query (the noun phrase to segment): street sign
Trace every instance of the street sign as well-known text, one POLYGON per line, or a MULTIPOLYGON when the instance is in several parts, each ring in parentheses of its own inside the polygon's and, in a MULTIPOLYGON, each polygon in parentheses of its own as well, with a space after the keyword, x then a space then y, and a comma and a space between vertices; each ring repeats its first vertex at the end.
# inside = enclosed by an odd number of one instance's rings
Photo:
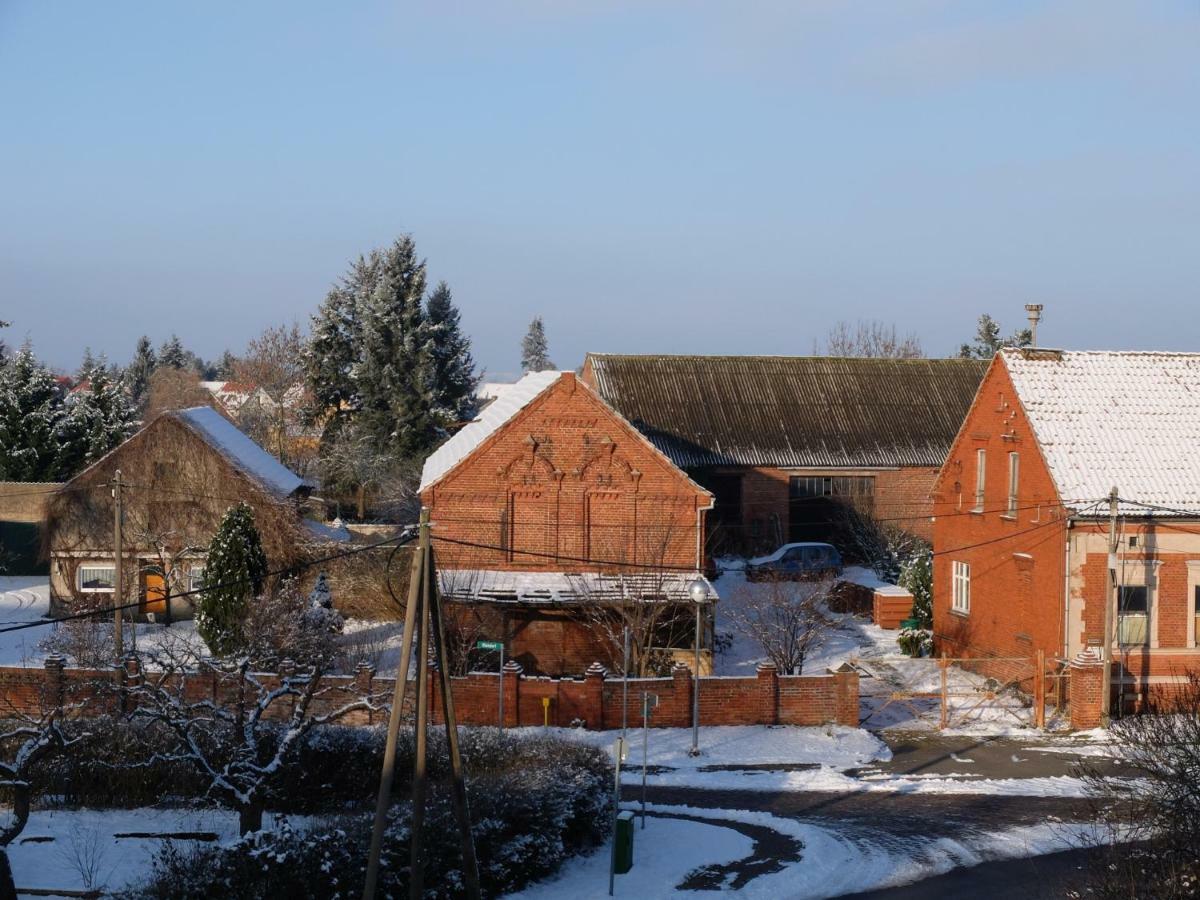
POLYGON ((481 650, 496 651, 501 651, 503 648, 503 643, 499 641, 479 640, 476 644, 476 648, 481 650))

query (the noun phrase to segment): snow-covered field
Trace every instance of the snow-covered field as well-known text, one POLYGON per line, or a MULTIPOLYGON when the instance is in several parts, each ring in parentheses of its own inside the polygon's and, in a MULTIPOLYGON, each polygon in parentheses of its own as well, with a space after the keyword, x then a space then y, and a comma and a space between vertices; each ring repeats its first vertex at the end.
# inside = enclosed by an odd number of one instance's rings
MULTIPOLYGON (((956 839, 944 838, 933 842, 918 856, 890 851, 850 839, 828 829, 759 812, 654 805, 650 809, 665 816, 684 815, 705 818, 706 822, 650 816, 643 831, 638 821, 634 839, 634 868, 616 879, 614 894, 619 897, 666 898, 701 892, 677 889, 689 874, 703 866, 733 864, 750 855, 751 840, 734 829, 736 823, 764 826, 801 842, 800 859, 784 863, 780 870, 755 877, 737 891, 738 897, 811 900, 906 883, 986 860, 1027 857, 1100 842, 1100 835, 1089 826, 1052 824, 1015 828, 956 839)), ((529 900, 569 897, 578 899, 607 897, 609 849, 604 848, 581 860, 568 861, 559 875, 509 896, 529 900)))
MULTIPOLYGON (((646 737, 648 766, 669 768, 682 773, 693 773, 711 767, 822 765, 833 769, 848 769, 891 758, 891 752, 885 744, 867 731, 841 726, 818 727, 760 726, 704 726, 699 731, 700 757, 690 757, 692 730, 683 728, 651 728, 646 737)), ((518 731, 534 734, 549 734, 612 751, 621 730, 599 731, 562 728, 526 728, 518 731)), ((643 734, 641 729, 629 729, 627 767, 640 766, 642 761, 643 734)))
MULTIPOLYGON (((163 834, 208 833, 223 841, 235 839, 239 833, 236 813, 213 809, 167 809, 141 808, 128 810, 103 809, 34 810, 25 829, 8 851, 17 888, 84 890, 105 888, 115 890, 130 884, 149 874, 154 854, 164 846, 163 834), (121 836, 149 834, 155 837, 121 836)), ((302 817, 288 817, 294 825, 303 826, 307 820, 302 817)), ((273 816, 267 816, 264 825, 270 827, 275 824, 273 816)), ((195 842, 176 839, 181 848, 195 842)))

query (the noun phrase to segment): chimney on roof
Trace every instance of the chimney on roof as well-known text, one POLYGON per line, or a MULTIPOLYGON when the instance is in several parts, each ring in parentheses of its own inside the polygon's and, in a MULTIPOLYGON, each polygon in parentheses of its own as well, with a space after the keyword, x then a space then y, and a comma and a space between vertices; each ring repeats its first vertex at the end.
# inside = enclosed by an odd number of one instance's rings
POLYGON ((1027 313, 1028 320, 1031 333, 1031 347, 1037 348, 1037 330, 1041 317, 1043 309, 1043 304, 1026 304, 1025 309, 1027 313))

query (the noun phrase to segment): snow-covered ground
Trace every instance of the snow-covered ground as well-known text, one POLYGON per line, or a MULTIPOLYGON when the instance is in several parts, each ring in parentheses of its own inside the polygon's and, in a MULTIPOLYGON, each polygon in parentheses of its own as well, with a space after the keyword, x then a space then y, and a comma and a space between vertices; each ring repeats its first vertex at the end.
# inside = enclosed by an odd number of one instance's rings
POLYGON ((24 624, 44 619, 49 613, 49 582, 46 576, 0 576, 0 665, 11 666, 40 665, 45 654, 37 647, 50 625, 13 631, 2 631, 7 627, 24 624))
MULTIPOLYGON (((873 730, 934 730, 939 724, 940 700, 936 697, 920 697, 902 700, 893 697, 897 691, 932 694, 940 689, 941 675, 936 659, 913 659, 901 653, 896 640, 898 631, 881 629, 863 617, 826 611, 828 626, 821 640, 805 661, 803 674, 820 674, 848 663, 859 671, 864 726, 873 730)), ((999 735, 1028 736, 1032 731, 1032 712, 1019 696, 1008 692, 988 700, 986 678, 953 665, 947 670, 950 726, 944 734, 999 735)), ((717 608, 717 632, 729 634, 732 639, 729 649, 717 657, 715 669, 717 675, 750 675, 766 657, 757 642, 731 628, 729 612, 752 599, 755 592, 770 590, 771 585, 747 582, 737 562, 724 558, 721 576, 713 583, 721 598, 717 608)), ((873 584, 879 580, 866 569, 848 570, 856 582, 873 584)), ((1049 728, 1063 724, 1048 716, 1049 728)))
MULTIPOLYGON (((739 897, 811 900, 901 884, 992 859, 1021 858, 1100 842, 1100 835, 1090 826, 1050 824, 1009 829, 954 839, 934 840, 920 856, 884 850, 878 845, 860 843, 823 827, 758 812, 654 805, 649 809, 666 817, 648 816, 645 831, 636 822, 633 870, 616 878, 614 895, 620 897, 667 898, 700 891, 680 890, 678 886, 699 867, 733 865, 751 854, 751 839, 734 829, 738 823, 766 827, 801 843, 799 859, 785 862, 779 870, 754 877, 737 891, 739 897), (670 815, 694 816, 708 820, 703 823, 670 815)), ((526 900, 572 897, 578 899, 607 897, 609 852, 607 846, 580 860, 569 860, 557 876, 509 896, 526 900)))
MULTIPOLYGON (((646 736, 648 765, 694 775, 700 770, 716 767, 788 766, 815 765, 842 770, 863 766, 870 762, 891 759, 891 752, 883 742, 865 730, 838 726, 821 727, 757 726, 704 726, 699 731, 700 757, 689 757, 693 732, 685 728, 651 728, 646 736)), ((517 731, 533 734, 547 734, 612 751, 621 730, 597 731, 563 728, 524 728, 517 731)), ((629 729, 627 735, 629 746, 626 765, 631 770, 642 763, 643 735, 642 729, 629 729)))
MULTIPOLYGON (((165 845, 163 835, 205 833, 215 835, 217 841, 229 841, 238 837, 238 819, 235 813, 214 809, 170 809, 141 808, 132 810, 94 809, 35 810, 31 814, 27 826, 8 851, 17 888, 81 890, 104 888, 115 891, 150 874, 153 855, 165 845), (141 834, 155 837, 120 836, 141 834)), ((291 823, 302 827, 307 820, 302 817, 288 817, 291 823)), ((268 815, 264 827, 273 827, 276 818, 268 815)), ((175 839, 176 844, 185 847, 194 841, 175 839)))

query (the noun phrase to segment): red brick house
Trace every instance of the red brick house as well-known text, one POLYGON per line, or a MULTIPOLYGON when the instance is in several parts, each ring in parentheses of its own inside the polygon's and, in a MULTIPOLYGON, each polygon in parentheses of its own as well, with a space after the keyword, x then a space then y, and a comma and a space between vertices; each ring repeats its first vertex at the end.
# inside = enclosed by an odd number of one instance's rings
POLYGON ((846 505, 929 538, 929 492, 987 365, 979 360, 742 356, 625 355, 588 353, 581 377, 676 464, 716 496, 708 537, 712 552, 771 549, 789 541, 836 540, 836 523, 846 505))
POLYGON ((656 611, 655 634, 645 636, 663 663, 693 646, 691 588, 699 579, 712 601, 717 598, 701 575, 704 516, 713 499, 571 372, 538 372, 500 391, 475 420, 457 432, 425 461, 420 490, 423 505, 430 510, 441 590, 452 603, 462 640, 469 651, 473 636, 506 642, 506 655, 534 673, 577 676, 594 662, 616 666, 619 648, 593 615, 598 607, 629 604, 656 611), (678 608, 679 616, 657 614, 657 610, 678 608))
POLYGON ((992 361, 934 487, 934 627, 939 645, 952 653, 1024 658, 1041 649, 1051 658, 1069 659, 1103 646, 1105 602, 1111 605, 1115 708, 1132 706, 1168 691, 1200 663, 1200 454, 1200 354, 1129 352, 1079 352, 1032 349, 1003 351, 992 361), (1116 553, 1109 557, 1109 493, 1117 488, 1116 553), (1110 566, 1114 575, 1114 590, 1107 585, 1110 566))

